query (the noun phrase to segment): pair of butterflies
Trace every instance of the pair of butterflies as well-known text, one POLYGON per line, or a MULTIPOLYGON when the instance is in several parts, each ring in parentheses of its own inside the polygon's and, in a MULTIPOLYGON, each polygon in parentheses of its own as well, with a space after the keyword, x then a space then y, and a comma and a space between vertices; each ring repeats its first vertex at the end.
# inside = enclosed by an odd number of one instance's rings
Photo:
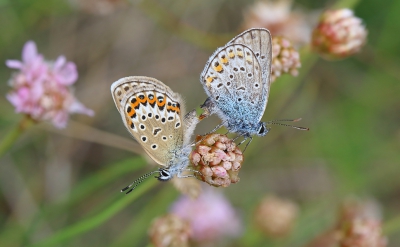
MULTIPOLYGON (((209 59, 200 77, 200 81, 209 97, 202 106, 205 113, 200 118, 206 117, 215 113, 222 119, 222 123, 214 129, 224 126, 232 133, 236 133, 246 139, 256 135, 263 136, 267 134, 270 129, 265 126, 274 122, 260 122, 266 106, 270 89, 270 83, 272 52, 272 45, 270 32, 266 29, 260 28, 255 28, 244 31, 222 47, 216 50, 209 59)), ((149 156, 162 167, 159 169, 144 175, 122 190, 130 192, 142 181, 153 174, 158 173, 157 178, 161 181, 167 181, 174 176, 185 177, 181 173, 186 170, 189 163, 188 157, 192 149, 190 139, 199 120, 194 109, 185 115, 185 111, 182 98, 159 80, 153 78, 137 76, 123 78, 113 83, 111 87, 111 92, 117 108, 120 113, 125 126, 130 133, 141 145, 149 156)))

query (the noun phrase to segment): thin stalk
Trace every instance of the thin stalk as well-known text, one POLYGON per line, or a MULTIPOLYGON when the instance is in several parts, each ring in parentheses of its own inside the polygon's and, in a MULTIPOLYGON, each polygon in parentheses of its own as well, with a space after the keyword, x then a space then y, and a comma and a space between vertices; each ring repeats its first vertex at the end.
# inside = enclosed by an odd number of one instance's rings
POLYGON ((15 126, 12 130, 7 133, 0 143, 0 157, 2 157, 11 147, 23 132, 35 122, 33 121, 35 120, 31 119, 27 114, 20 122, 19 124, 15 126))

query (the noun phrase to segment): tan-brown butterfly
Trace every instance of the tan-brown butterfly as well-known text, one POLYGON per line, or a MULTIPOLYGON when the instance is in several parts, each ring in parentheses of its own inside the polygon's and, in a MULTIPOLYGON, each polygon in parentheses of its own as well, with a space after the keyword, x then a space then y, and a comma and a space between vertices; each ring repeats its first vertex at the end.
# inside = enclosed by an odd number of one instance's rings
POLYGON ((191 151, 190 139, 198 120, 195 109, 184 116, 184 108, 182 99, 180 95, 174 92, 167 86, 157 79, 141 76, 132 76, 119 79, 111 85, 111 92, 116 106, 121 115, 124 124, 128 131, 140 144, 149 156, 162 167, 157 170, 151 172, 140 177, 128 186, 121 190, 130 193, 139 184, 145 179, 153 174, 158 173, 157 179, 161 181, 167 181, 175 176, 180 177, 189 177, 181 173, 186 170, 189 163, 188 157, 191 151))

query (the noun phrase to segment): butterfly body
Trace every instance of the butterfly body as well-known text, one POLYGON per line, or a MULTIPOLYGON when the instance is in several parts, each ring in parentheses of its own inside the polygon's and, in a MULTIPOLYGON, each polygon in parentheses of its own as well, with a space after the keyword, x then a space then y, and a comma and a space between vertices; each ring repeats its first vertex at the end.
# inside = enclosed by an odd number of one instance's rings
POLYGON ((183 116, 185 110, 182 99, 179 94, 175 93, 167 86, 157 79, 141 76, 132 76, 123 78, 113 83, 111 87, 111 91, 115 104, 128 131, 141 145, 150 157, 162 167, 157 171, 159 175, 157 178, 161 181, 166 181, 185 170, 189 162, 188 158, 191 148, 189 144, 191 136, 198 121, 194 110, 183 116))
POLYGON ((268 99, 270 84, 271 62, 272 57, 270 32, 266 29, 258 28, 247 30, 233 39, 223 47, 216 50, 207 62, 203 71, 200 76, 200 80, 205 90, 209 97, 201 107, 207 111, 209 115, 216 113, 222 120, 223 125, 231 132, 247 137, 254 135, 264 136, 268 131, 265 123, 261 121, 268 99))

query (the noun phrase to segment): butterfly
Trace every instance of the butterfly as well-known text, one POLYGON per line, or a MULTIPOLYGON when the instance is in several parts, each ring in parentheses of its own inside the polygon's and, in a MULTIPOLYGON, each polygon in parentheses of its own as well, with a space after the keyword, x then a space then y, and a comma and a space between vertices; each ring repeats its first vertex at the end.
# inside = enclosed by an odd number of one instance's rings
MULTIPOLYGON (((280 121, 297 121, 300 119, 292 120, 278 120, 266 122, 261 122, 268 100, 271 82, 272 40, 269 30, 262 28, 254 28, 245 31, 234 38, 224 46, 216 50, 211 56, 207 62, 200 76, 200 80, 206 93, 209 96, 201 107, 205 111, 200 117, 201 119, 215 113, 222 119, 222 123, 215 128, 212 132, 223 126, 227 128, 229 132, 234 133, 244 137, 242 143, 248 138, 250 138, 250 144, 253 135, 264 136, 269 132, 268 124, 275 124, 286 125, 275 122, 280 121)), ((307 129, 302 127, 290 126, 299 129, 307 129)))
POLYGON ((152 174, 159 173, 156 178, 161 181, 165 181, 169 180, 175 176, 182 177, 190 177, 187 175, 184 176, 180 174, 187 169, 191 147, 189 142, 198 121, 195 109, 184 115, 185 110, 181 96, 173 91, 167 86, 159 80, 153 78, 141 76, 132 76, 119 79, 111 85, 111 91, 114 102, 121 116, 123 122, 128 131, 139 143, 150 157, 161 166, 158 170, 151 172, 140 177, 128 186, 121 190, 121 192, 128 190, 127 194, 131 192, 141 182, 152 174))

